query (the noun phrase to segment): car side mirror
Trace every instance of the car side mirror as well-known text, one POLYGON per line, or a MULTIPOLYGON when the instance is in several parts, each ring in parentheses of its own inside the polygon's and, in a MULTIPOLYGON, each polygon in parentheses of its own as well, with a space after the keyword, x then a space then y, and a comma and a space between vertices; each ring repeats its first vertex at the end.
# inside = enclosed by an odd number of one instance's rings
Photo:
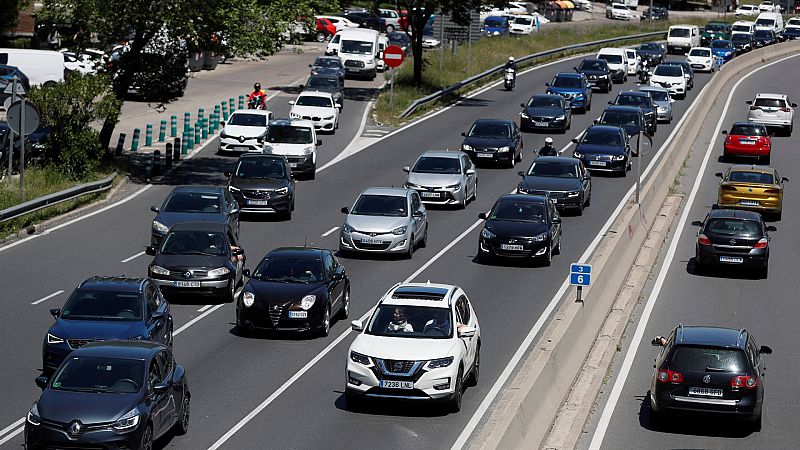
POLYGON ((778 229, 774 226, 769 225, 771 226, 766 226, 766 231, 772 232, 776 232, 777 230, 778 229))
POLYGON ((293 105, 296 103, 294 102, 296 101, 292 100, 288 102, 290 106, 291 105, 293 105))
POLYGON ((151 206, 150 209, 153 212, 158 213, 160 212, 160 208, 156 206, 151 206))
MULTIPOLYGON (((47 385, 49 380, 48 377, 44 376, 40 376, 35 378, 35 384, 43 390, 45 389, 47 385)), ((762 349, 764 348, 762 345, 762 349)))
POLYGON ((747 105, 752 105, 753 102, 750 100, 749 100, 745 102, 747 105))
POLYGON ((781 180, 781 182, 787 182, 790 180, 786 177, 782 177, 781 180))
POLYGON ((316 141, 316 146, 321 146, 322 144, 322 140, 318 138, 316 141))
POLYGON ((465 132, 461 132, 461 136, 464 137, 466 137, 466 133, 465 132))
POLYGON ((477 329, 474 327, 467 326, 463 326, 458 330, 458 334, 459 338, 464 338, 473 337, 476 333, 477 329))
POLYGON ((522 104, 521 102, 520 107, 525 108, 526 108, 526 106, 523 102, 522 104))
POLYGON ((716 177, 723 178, 723 174, 722 172, 718 172, 714 174, 716 177))
POLYGON ((364 327, 363 321, 359 320, 353 320, 351 323, 351 329, 354 331, 363 331, 364 327))
POLYGON ((773 353, 772 349, 768 346, 766 346, 762 345, 759 349, 759 354, 764 354, 768 355, 773 353))
POLYGON ((599 119, 595 119, 591 122, 595 125, 599 124, 600 122, 600 120, 599 119))
POLYGON ((728 134, 728 131, 727 130, 723 130, 722 129, 721 134, 726 135, 728 134))
POLYGON ((577 138, 573 138, 572 140, 571 138, 571 142, 576 143, 578 143, 578 139, 577 138))
POLYGON ((152 246, 147 246, 145 249, 145 253, 150 256, 155 256, 156 254, 156 248, 152 246))
POLYGON ((660 336, 656 336, 652 339, 651 344, 651 345, 660 347, 664 346, 664 341, 666 340, 662 337, 660 336))
POLYGON ((690 225, 700 227, 704 226, 702 221, 694 221, 690 223, 692 224, 690 225))
POLYGON ((170 388, 170 385, 165 383, 159 383, 153 386, 153 392, 156 394, 160 395, 168 392, 170 388))
POLYGON ((343 279, 344 279, 344 275, 342 273, 336 272, 331 275, 331 280, 335 281, 339 281, 343 279))
POLYGON ((53 308, 49 310, 49 311, 52 316, 57 319, 60 315, 61 313, 61 309, 59 308, 53 308))
POLYGON ((471 169, 467 169, 466 174, 467 175, 474 175, 476 174, 476 170, 473 168, 469 168, 471 169))
POLYGON ((478 214, 478 218, 486 221, 487 217, 486 213, 482 212, 478 214))
POLYGON ((798 104, 794 103, 789 104, 794 108, 795 107, 797 107, 797 105, 798 104))
POLYGON ((517 172, 518 176, 519 176, 524 178, 525 176, 525 175, 524 171, 519 171, 517 172))
POLYGON ((223 173, 225 177, 230 177, 232 176, 232 172, 228 171, 226 171, 224 172, 223 173))
POLYGON ((246 268, 242 270, 242 275, 245 277, 250 278, 251 276, 251 270, 246 268))
POLYGON ((403 172, 410 173, 410 168, 409 166, 405 166, 402 168, 403 172))
POLYGON ((551 86, 550 82, 546 82, 545 85, 546 87, 550 87, 551 86))
POLYGON ((556 216, 552 218, 552 223, 557 224, 563 223, 562 222, 562 220, 560 216, 556 216))
POLYGON ((164 317, 165 316, 165 312, 163 311, 156 311, 151 314, 152 321, 153 320, 158 320, 164 317))
POLYGON ((349 214, 349 208, 347 207, 342 207, 340 211, 341 211, 341 213, 345 214, 349 214))
POLYGON ((231 254, 234 256, 237 256, 244 255, 244 250, 241 248, 235 248, 231 250, 231 254))
POLYGON ((412 217, 416 218, 420 218, 424 217, 424 215, 423 211, 419 210, 417 210, 412 212, 412 217))

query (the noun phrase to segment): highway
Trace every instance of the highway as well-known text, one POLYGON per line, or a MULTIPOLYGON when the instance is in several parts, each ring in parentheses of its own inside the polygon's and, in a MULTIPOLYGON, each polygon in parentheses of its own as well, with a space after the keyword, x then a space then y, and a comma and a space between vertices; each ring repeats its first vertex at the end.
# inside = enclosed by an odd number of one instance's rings
MULTIPOLYGON (((360 411, 347 411, 343 395, 346 350, 353 337, 346 322, 333 323, 329 338, 315 339, 288 334, 244 338, 234 334, 234 305, 174 304, 176 360, 185 366, 193 396, 190 430, 186 436, 160 439, 156 446, 195 449, 219 445, 225 448, 314 448, 354 442, 356 436, 381 436, 383 448, 448 448, 454 443, 511 358, 561 287, 570 262, 579 260, 634 182, 634 177, 594 176, 592 204, 581 216, 565 216, 562 252, 549 268, 527 266, 481 265, 474 261, 480 228, 477 213, 488 210, 499 195, 513 191, 519 180, 516 172, 527 168, 546 134, 525 134, 524 162, 513 169, 478 168, 479 198, 464 210, 429 209, 430 231, 427 248, 416 251, 413 261, 381 258, 343 259, 352 283, 351 318, 363 316, 392 284, 406 280, 452 283, 464 287, 476 309, 482 330, 482 364, 480 385, 466 390, 461 413, 449 414, 437 407, 377 404, 360 411)), ((11 287, 5 301, 7 324, 2 331, 5 342, 0 354, 6 363, 0 379, 5 406, 0 411, 0 445, 20 445, 20 421, 40 393, 33 381, 41 366, 41 342, 52 319, 47 309, 61 306, 69 293, 81 280, 96 274, 145 275, 149 258, 140 254, 148 242, 152 217, 149 206, 160 204, 173 185, 192 183, 224 183, 223 171, 229 170, 236 158, 215 156, 213 142, 163 183, 143 186, 135 197, 108 210, 16 245, 0 248, 1 282, 11 287), (59 291, 64 292, 38 302, 59 291)), ((365 186, 401 186, 405 176, 401 170, 426 149, 459 149, 462 132, 477 118, 517 118, 520 103, 543 89, 556 71, 571 71, 579 58, 572 58, 520 75, 514 93, 493 86, 478 95, 389 136, 361 152, 319 172, 315 181, 297 182, 297 208, 290 223, 266 219, 242 222, 240 239, 251 269, 273 247, 305 243, 337 249, 338 229, 344 218, 339 209, 350 204, 365 186)), ((336 136, 323 135, 318 165, 330 160, 347 145, 360 123, 365 101, 348 100, 336 136)), ((560 149, 592 122, 622 87, 616 84, 611 94, 594 93, 591 113, 573 116, 572 129, 565 135, 552 135, 560 149)), ((686 100, 675 103, 675 118, 672 125, 660 124, 654 142, 659 148, 710 76, 699 73, 686 100)), ((281 94, 271 102, 278 117, 288 114, 288 96, 281 94)), ((642 161, 644 169, 654 151, 647 152, 642 161)), ((636 89, 633 79, 624 88, 636 89)))
POLYGON ((588 424, 579 448, 608 449, 639 448, 751 448, 772 449, 797 448, 800 437, 796 422, 800 393, 796 387, 800 364, 795 352, 796 318, 800 311, 796 298, 796 263, 800 246, 793 228, 800 224, 800 212, 796 208, 800 187, 796 174, 800 171, 800 159, 795 151, 800 143, 798 136, 773 138, 772 168, 791 179, 785 186, 783 219, 773 223, 779 231, 772 233, 769 274, 767 279, 756 279, 750 274, 731 270, 700 276, 693 273, 697 227, 690 226, 692 221, 702 219, 716 199, 719 180, 714 174, 725 170, 728 164, 719 162, 723 139, 714 127, 722 114, 722 129, 729 129, 732 122, 746 119, 747 106, 744 101, 751 100, 757 92, 789 93, 790 98, 796 96, 794 77, 800 67, 800 58, 795 57, 768 66, 742 81, 732 93, 729 109, 715 108, 716 117, 709 117, 704 139, 713 138, 708 144, 698 145, 689 161, 681 190, 689 194, 685 221, 676 225, 677 233, 671 242, 674 252, 667 252, 662 267, 657 267, 641 309, 628 330, 623 352, 619 353, 605 392, 588 424), (658 349, 651 346, 649 341, 656 335, 667 335, 679 323, 686 325, 706 325, 748 329, 759 344, 771 346, 775 353, 766 357, 765 393, 762 432, 753 433, 747 426, 723 420, 689 419, 652 423, 648 397, 650 379, 658 349), (708 162, 697 177, 707 153, 708 162), (696 179, 698 183, 695 196, 691 192, 696 179))

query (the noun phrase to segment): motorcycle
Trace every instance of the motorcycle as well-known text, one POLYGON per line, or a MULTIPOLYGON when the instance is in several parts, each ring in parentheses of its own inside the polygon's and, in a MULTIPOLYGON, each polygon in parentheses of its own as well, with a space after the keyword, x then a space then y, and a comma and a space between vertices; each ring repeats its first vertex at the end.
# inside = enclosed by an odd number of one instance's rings
POLYGON ((639 80, 640 84, 645 85, 649 84, 649 77, 650 77, 648 60, 644 59, 642 63, 641 67, 639 71, 639 80))
POLYGON ((265 97, 263 96, 257 96, 251 97, 248 101, 248 109, 266 110, 265 97))
POLYGON ((511 68, 507 68, 504 72, 504 86, 506 90, 511 91, 515 84, 515 70, 511 68))

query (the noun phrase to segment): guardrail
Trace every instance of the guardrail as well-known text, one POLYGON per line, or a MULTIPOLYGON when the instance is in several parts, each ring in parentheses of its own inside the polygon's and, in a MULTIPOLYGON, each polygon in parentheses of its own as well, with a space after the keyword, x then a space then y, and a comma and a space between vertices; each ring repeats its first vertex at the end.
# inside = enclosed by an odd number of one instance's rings
MULTIPOLYGON (((616 43, 648 37, 663 36, 667 31, 659 31, 599 40, 590 42, 570 45, 528 55, 520 58, 516 60, 518 64, 527 62, 535 59, 552 55, 575 49, 588 48, 604 44, 616 43)), ((420 106, 430 102, 452 92, 503 70, 505 64, 502 64, 454 84, 443 89, 416 100, 404 110, 400 116, 402 118, 406 117, 412 113, 420 106)))
POLYGON ((20 216, 51 206, 86 195, 107 190, 111 188, 113 181, 117 174, 115 172, 105 179, 80 185, 58 192, 34 199, 29 201, 0 211, 0 223, 2 223, 20 216))

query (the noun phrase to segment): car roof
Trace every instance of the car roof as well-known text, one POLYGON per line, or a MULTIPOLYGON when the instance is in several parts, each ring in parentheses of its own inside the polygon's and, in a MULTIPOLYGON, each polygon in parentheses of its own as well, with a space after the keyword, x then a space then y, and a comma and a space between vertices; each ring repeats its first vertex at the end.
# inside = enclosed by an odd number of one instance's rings
POLYGON ((637 106, 630 106, 614 105, 610 105, 606 107, 605 112, 611 111, 624 112, 640 113, 643 111, 637 106))
POLYGON ((641 91, 623 91, 618 93, 618 96, 629 95, 640 97, 650 97, 649 93, 641 91))
POLYGON ((710 47, 706 47, 696 46, 697 47, 692 47, 690 50, 690 52, 694 50, 711 50, 710 47))
POLYGON ((139 278, 127 277, 123 274, 118 276, 94 276, 85 280, 79 285, 79 289, 109 290, 116 291, 140 292, 148 279, 146 278, 139 278))
POLYGON ((709 218, 720 219, 734 219, 749 220, 762 221, 761 214, 757 212, 752 211, 748 211, 736 209, 712 209, 709 213, 709 218))
POLYGON ((597 58, 585 58, 580 62, 592 62, 599 63, 603 64, 603 63, 607 64, 607 61, 603 59, 597 58))
POLYGON ((459 159, 464 153, 460 151, 440 150, 428 150, 420 155, 419 158, 426 157, 435 157, 446 158, 459 159))
POLYGON ((785 94, 764 93, 763 93, 757 93, 755 97, 756 99, 763 98, 782 99, 786 99, 788 96, 785 94))
POLYGON ((663 87, 659 86, 643 86, 638 89, 641 91, 650 91, 665 92, 669 93, 669 90, 663 87))
POLYGON ((271 154, 257 153, 246 153, 239 156, 238 160, 249 159, 260 159, 281 160, 286 160, 286 156, 284 155, 271 154))
POLYGON ((267 255, 278 255, 287 257, 310 256, 314 256, 321 257, 324 249, 316 247, 310 247, 290 246, 288 247, 282 247, 276 248, 270 251, 267 255))
POLYGON ((265 116, 269 116, 273 113, 272 112, 268 110, 250 109, 240 109, 242 110, 237 110, 232 112, 232 115, 245 114, 260 115, 265 116))
POLYGON ((675 339, 674 342, 678 345, 694 345, 744 349, 747 342, 748 332, 744 329, 739 330, 729 328, 706 326, 687 326, 679 325, 676 329, 675 339))
POLYGON ((341 58, 339 56, 333 55, 321 55, 316 57, 315 61, 318 60, 336 60, 341 62, 341 58))
POLYGON ((539 195, 523 194, 506 194, 498 198, 497 202, 504 201, 523 201, 536 204, 540 204, 544 205, 546 201, 546 196, 539 195))
POLYGON ((195 221, 191 222, 181 222, 174 225, 170 228, 170 232, 177 231, 190 231, 213 232, 225 233, 228 228, 227 223, 202 221, 195 221))
POLYGON ((171 193, 185 192, 194 193, 222 194, 223 187, 218 186, 200 185, 184 185, 182 186, 178 186, 173 189, 171 193))
POLYGON ((73 351, 70 355, 72 357, 101 357, 134 359, 147 360, 155 353, 160 350, 167 349, 166 345, 150 341, 136 340, 132 341, 122 340, 109 340, 107 341, 99 341, 88 343, 73 351))
POLYGON ((292 119, 284 118, 280 118, 269 121, 268 126, 284 126, 301 127, 313 128, 313 124, 310 120, 292 119))
POLYGON ((304 91, 298 95, 298 99, 300 97, 306 96, 311 97, 319 97, 332 98, 332 94, 328 92, 318 91, 304 91))
POLYGON ((537 98, 550 98, 562 100, 564 97, 560 95, 556 94, 533 94, 530 99, 537 98))
POLYGON ((459 286, 427 282, 428 283, 400 283, 389 290, 385 296, 381 299, 380 304, 404 306, 415 306, 448 308, 452 303, 452 298, 455 292, 459 290, 459 286))
POLYGON ((772 174, 774 173, 774 169, 771 167, 765 166, 747 165, 743 165, 733 165, 728 169, 732 172, 736 171, 761 173, 772 174))
POLYGON ((556 79, 557 77, 574 78, 582 78, 583 74, 571 72, 559 72, 555 75, 556 79))
POLYGON ((534 162, 546 162, 551 161, 556 162, 569 163, 575 165, 580 165, 580 160, 576 158, 572 157, 556 156, 539 156, 534 159, 533 163, 534 162))
POLYGON ((371 187, 364 190, 360 195, 380 195, 399 196, 404 197, 408 195, 412 190, 404 188, 384 187, 371 187))
POLYGON ((750 121, 737 121, 732 124, 732 126, 755 126, 763 128, 766 128, 766 125, 763 124, 750 121))
POLYGON ((511 120, 503 119, 479 119, 475 120, 474 124, 477 124, 482 123, 480 124, 489 123, 496 123, 509 124, 514 121, 511 120))
POLYGON ((603 131, 618 132, 624 132, 624 131, 621 127, 609 125, 596 124, 598 125, 593 125, 588 128, 587 128, 586 132, 590 131, 591 130, 603 131))

